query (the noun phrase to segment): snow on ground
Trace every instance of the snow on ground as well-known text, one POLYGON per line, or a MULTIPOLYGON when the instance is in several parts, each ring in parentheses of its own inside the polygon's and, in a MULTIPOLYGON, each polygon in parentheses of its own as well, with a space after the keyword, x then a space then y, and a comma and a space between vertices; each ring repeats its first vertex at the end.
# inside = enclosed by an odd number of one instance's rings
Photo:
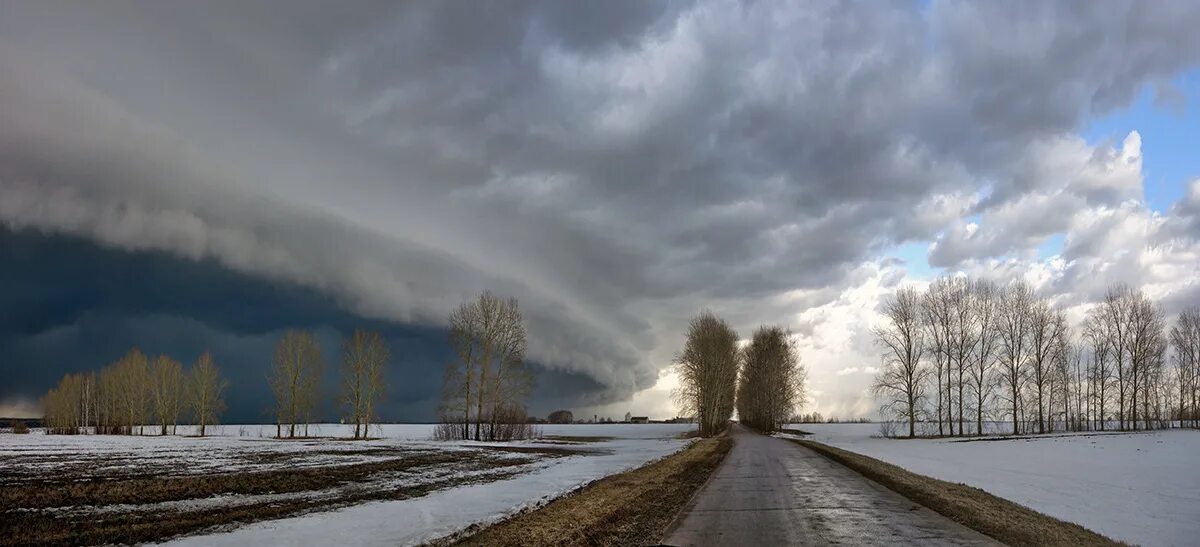
POLYGON ((261 471, 281 468, 316 467, 333 464, 351 464, 377 460, 383 457, 395 457, 395 453, 376 454, 363 449, 392 449, 396 451, 443 449, 468 449, 464 443, 449 443, 432 446, 428 441, 410 442, 394 439, 384 439, 362 443, 350 443, 323 439, 282 441, 266 438, 216 435, 204 438, 177 436, 50 435, 33 433, 28 435, 0 435, 0 461, 4 462, 5 472, 0 481, 18 481, 23 477, 34 478, 61 471, 92 476, 120 476, 132 473, 174 475, 261 471))
POLYGON ((341 466, 367 462, 420 461, 449 451, 461 454, 463 458, 438 458, 323 489, 253 494, 226 494, 135 504, 88 505, 32 509, 60 517, 85 518, 90 514, 129 513, 170 510, 189 511, 254 505, 294 499, 338 501, 361 491, 390 491, 412 485, 446 484, 427 494, 403 500, 375 501, 249 524, 211 534, 179 538, 176 543, 188 545, 403 545, 420 543, 452 534, 477 523, 488 523, 525 508, 536 506, 598 478, 635 467, 670 454, 688 445, 681 435, 696 428, 687 424, 591 424, 538 426, 543 439, 505 443, 431 441, 434 424, 386 424, 372 429, 370 441, 344 442, 353 429, 336 423, 309 427, 311 439, 277 440, 274 425, 218 426, 210 429, 206 438, 190 437, 193 428, 179 428, 178 435, 160 436, 64 435, 0 435, 0 486, 21 488, 24 483, 49 477, 85 479, 99 477, 120 480, 159 476, 211 476, 275 470, 341 466), (487 479, 461 483, 456 479, 477 475, 487 479), (494 466, 495 461, 512 461, 514 466, 494 466))
POLYGON ((367 503, 336 510, 250 524, 227 532, 181 538, 167 543, 180 546, 243 545, 406 545, 417 544, 455 533, 477 523, 490 523, 528 507, 537 506, 594 480, 636 467, 678 451, 689 442, 677 437, 696 426, 676 424, 614 424, 610 425, 557 425, 543 427, 544 435, 615 437, 611 440, 578 444, 603 453, 554 459, 528 473, 509 479, 483 484, 447 489, 414 499, 367 503))
MULTIPOLYGON (((429 450, 466 450, 483 443, 432 441, 435 424, 384 424, 372 427, 372 441, 355 443, 333 442, 329 439, 276 440, 274 425, 237 425, 209 426, 206 438, 190 437, 196 433, 193 426, 179 426, 177 435, 157 436, 158 428, 146 428, 147 436, 95 435, 44 435, 37 431, 28 435, 0 435, 0 461, 5 463, 5 476, 0 481, 41 474, 65 467, 82 470, 97 476, 119 475, 136 468, 139 473, 159 473, 169 475, 270 470, 284 466, 291 468, 358 463, 390 457, 395 454, 373 455, 362 449, 429 450)), ((611 437, 625 439, 655 439, 672 438, 697 427, 689 424, 570 424, 537 426, 543 436, 611 437)), ((309 436, 350 438, 354 427, 339 424, 315 424, 309 427, 309 436)), ((571 448, 605 450, 603 443, 581 443, 571 448)))
POLYGON ((1200 430, 1173 430, 1132 433, 1050 435, 1016 439, 961 442, 951 439, 921 439, 911 440, 879 438, 880 424, 797 424, 791 427, 813 433, 811 439, 882 460, 930 477, 971 485, 1063 520, 1074 522, 1119 540, 1144 545, 1200 545, 1200 438, 1200 430))

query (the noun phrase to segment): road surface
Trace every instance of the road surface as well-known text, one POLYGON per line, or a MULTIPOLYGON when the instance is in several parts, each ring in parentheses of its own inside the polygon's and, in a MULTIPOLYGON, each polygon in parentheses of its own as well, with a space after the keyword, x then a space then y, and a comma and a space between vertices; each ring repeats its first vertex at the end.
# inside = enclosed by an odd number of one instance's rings
POLYGON ((800 445, 781 439, 755 434, 735 424, 730 431, 735 443, 726 459, 684 513, 663 543, 674 546, 735 546, 818 545, 884 545, 907 544, 934 545, 1000 545, 994 540, 956 523, 800 445))

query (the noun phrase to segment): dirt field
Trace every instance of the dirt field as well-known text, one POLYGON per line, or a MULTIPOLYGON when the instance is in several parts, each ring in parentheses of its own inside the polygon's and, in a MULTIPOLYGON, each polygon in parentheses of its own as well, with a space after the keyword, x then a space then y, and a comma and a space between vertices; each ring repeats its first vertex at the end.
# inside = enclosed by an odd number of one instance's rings
POLYGON ((414 498, 449 487, 494 481, 527 472, 543 461, 581 453, 567 446, 401 446, 322 439, 287 441, 255 439, 143 439, 99 436, 71 440, 77 447, 50 451, 34 445, 27 450, 10 450, 0 458, 0 544, 96 544, 153 541, 210 528, 340 507, 373 500, 414 498))

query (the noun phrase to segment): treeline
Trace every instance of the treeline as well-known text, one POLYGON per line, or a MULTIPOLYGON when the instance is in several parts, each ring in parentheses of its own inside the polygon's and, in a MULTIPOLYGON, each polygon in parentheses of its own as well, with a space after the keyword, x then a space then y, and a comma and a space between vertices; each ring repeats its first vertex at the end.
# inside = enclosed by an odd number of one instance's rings
POLYGON ((464 303, 449 316, 451 342, 456 358, 447 364, 443 383, 442 402, 439 410, 440 424, 436 433, 437 438, 447 440, 504 441, 527 438, 533 434, 524 403, 533 386, 532 372, 525 366, 526 334, 518 301, 512 298, 505 299, 485 291, 477 299, 464 303))
POLYGON ((1121 284, 1110 287, 1102 301, 1090 310, 1081 329, 1072 329, 1063 310, 1036 294, 1028 284, 1019 281, 1003 286, 988 280, 948 277, 936 280, 923 292, 903 287, 884 302, 885 323, 874 330, 876 340, 884 350, 882 365, 871 388, 886 418, 907 423, 907 436, 915 436, 917 423, 936 423, 938 435, 961 436, 987 433, 984 424, 1003 420, 1011 434, 1085 430, 1163 428, 1175 421, 1197 426, 1197 379, 1200 375, 1200 308, 1185 309, 1170 327, 1161 307, 1142 292, 1121 284))
POLYGON ((224 407, 223 392, 229 384, 221 376, 209 353, 204 353, 186 372, 181 363, 164 354, 151 359, 135 347, 117 361, 96 372, 68 374, 42 398, 45 428, 51 434, 76 434, 90 432, 101 434, 139 434, 146 425, 156 425, 163 435, 174 431, 181 419, 191 418, 199 427, 199 435, 205 435, 207 425, 216 423, 224 407))
POLYGON ((775 326, 763 326, 756 330, 749 344, 739 348, 737 333, 729 324, 709 311, 704 311, 690 321, 684 347, 674 360, 681 385, 675 392, 676 401, 684 414, 692 413, 698 417, 701 436, 712 436, 724 431, 735 409, 741 422, 762 432, 771 432, 788 421, 797 407, 804 403, 806 375, 790 332, 775 326))
POLYGON ((871 423, 871 419, 866 417, 861 417, 844 420, 835 416, 825 417, 819 412, 813 412, 794 416, 789 423, 802 424, 818 424, 863 423, 871 423))
MULTIPOLYGON (((166 355, 150 358, 135 347, 117 361, 96 372, 68 374, 42 398, 42 404, 47 432, 53 434, 142 434, 148 426, 157 427, 160 435, 174 434, 181 423, 196 425, 199 436, 206 436, 208 426, 216 424, 225 408, 224 394, 229 385, 209 353, 204 353, 186 371, 180 362, 166 355)), ((314 423, 322 396, 323 356, 314 334, 308 331, 290 330, 285 332, 276 345, 269 381, 275 400, 274 414, 278 438, 308 436, 308 424, 314 423)), ((354 439, 366 438, 384 389, 384 368, 389 358, 387 345, 378 333, 359 330, 343 342, 341 361, 342 381, 338 402, 345 412, 345 422, 354 424, 354 439)))
MULTIPOLYGON (((202 437, 208 425, 216 423, 225 407, 223 395, 229 384, 206 352, 186 372, 180 362, 164 355, 151 359, 135 348, 119 360, 98 372, 68 374, 42 398, 42 404, 48 433, 140 434, 147 425, 158 425, 161 434, 173 433, 182 420, 197 424, 202 437)), ((524 403, 533 386, 532 372, 525 366, 526 335, 518 302, 485 292, 475 300, 463 304, 450 315, 450 340, 458 358, 447 365, 440 414, 443 422, 437 431, 440 438, 500 441, 527 438, 533 432, 524 403)), ((317 423, 324 395, 325 360, 317 338, 312 331, 287 330, 277 342, 268 379, 274 402, 273 414, 278 438, 308 437, 310 424, 317 423)), ((346 424, 353 424, 354 439, 368 438, 386 388, 385 377, 391 351, 380 333, 358 330, 342 342, 340 361, 340 387, 336 398, 346 424)))

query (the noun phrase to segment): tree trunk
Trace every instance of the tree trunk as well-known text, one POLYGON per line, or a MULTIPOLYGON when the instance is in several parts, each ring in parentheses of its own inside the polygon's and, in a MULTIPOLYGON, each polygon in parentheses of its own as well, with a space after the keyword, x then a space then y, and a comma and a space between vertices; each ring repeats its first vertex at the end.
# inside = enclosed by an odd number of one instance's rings
POLYGON ((1045 434, 1045 428, 1043 399, 1043 395, 1041 387, 1039 385, 1037 398, 1038 400, 1038 422, 1039 434, 1045 434))
POLYGON ((977 429, 976 434, 981 436, 983 435, 982 422, 983 408, 982 393, 980 392, 978 397, 977 418, 977 429))
POLYGON ((908 436, 910 438, 915 438, 915 402, 912 396, 912 389, 909 390, 908 405, 909 431, 908 436))
POLYGON ((966 435, 964 427, 964 399, 963 376, 963 369, 961 360, 960 359, 959 368, 959 382, 958 386, 959 390, 959 407, 958 405, 959 431, 959 435, 966 435))
POLYGON ((1018 423, 1019 418, 1018 413, 1018 390, 1014 381, 1012 388, 1012 399, 1013 411, 1012 415, 1013 419, 1013 435, 1019 434, 1018 423))

